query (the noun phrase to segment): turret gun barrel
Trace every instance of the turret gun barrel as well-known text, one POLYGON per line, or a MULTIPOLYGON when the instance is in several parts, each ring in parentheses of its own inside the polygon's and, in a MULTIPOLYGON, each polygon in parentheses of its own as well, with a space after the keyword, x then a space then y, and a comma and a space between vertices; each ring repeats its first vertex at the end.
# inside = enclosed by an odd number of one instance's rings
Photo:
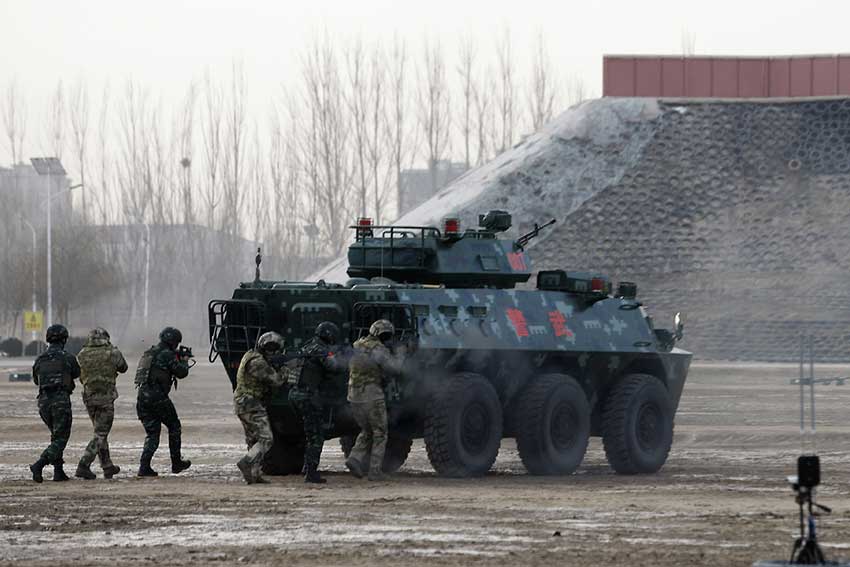
POLYGON ((556 219, 551 219, 551 220, 542 225, 534 224, 534 229, 523 235, 518 238, 515 242, 516 247, 520 249, 524 249, 528 242, 534 238, 538 236, 541 230, 550 226, 556 223, 556 219))

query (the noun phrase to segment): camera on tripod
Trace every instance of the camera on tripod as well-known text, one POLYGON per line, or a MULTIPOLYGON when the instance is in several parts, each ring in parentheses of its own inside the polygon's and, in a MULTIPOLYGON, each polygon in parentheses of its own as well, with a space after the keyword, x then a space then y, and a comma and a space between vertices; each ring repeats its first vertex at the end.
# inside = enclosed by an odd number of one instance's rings
POLYGON ((797 475, 788 477, 788 481, 792 486, 793 490, 798 493, 810 493, 812 489, 820 484, 820 463, 818 455, 800 455, 797 460, 797 475))

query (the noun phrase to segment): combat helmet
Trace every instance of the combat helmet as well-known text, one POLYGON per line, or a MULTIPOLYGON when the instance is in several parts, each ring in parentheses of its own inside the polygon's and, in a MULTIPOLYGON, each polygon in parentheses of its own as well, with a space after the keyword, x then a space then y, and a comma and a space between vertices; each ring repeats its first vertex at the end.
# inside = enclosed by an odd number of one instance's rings
POLYGON ((66 327, 60 324, 54 324, 49 327, 46 332, 46 342, 50 344, 57 343, 65 343, 69 337, 69 333, 66 327))
POLYGON ((334 344, 337 342, 339 335, 339 327, 332 322, 324 321, 319 323, 315 330, 315 336, 327 344, 334 344))
POLYGON ((272 354, 283 349, 284 340, 282 336, 275 332, 266 332, 260 336, 257 342, 257 350, 263 354, 272 354))
POLYGON ((110 336, 107 330, 101 327, 96 327, 89 332, 88 338, 91 340, 104 341, 110 341, 110 336))
POLYGON ((175 349, 182 341, 182 332, 178 329, 170 326, 164 328, 159 335, 159 340, 166 345, 173 349, 175 349))
POLYGON ((371 326, 369 331, 370 335, 378 338, 383 341, 390 337, 394 334, 394 327, 392 323, 385 319, 381 319, 374 322, 371 326))

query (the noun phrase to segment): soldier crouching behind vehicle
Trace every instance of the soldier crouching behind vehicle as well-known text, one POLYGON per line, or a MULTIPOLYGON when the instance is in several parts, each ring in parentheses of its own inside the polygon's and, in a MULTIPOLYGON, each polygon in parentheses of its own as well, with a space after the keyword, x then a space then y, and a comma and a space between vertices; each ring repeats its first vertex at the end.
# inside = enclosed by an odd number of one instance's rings
POLYGON ((353 346, 353 355, 350 363, 348 397, 355 418, 361 430, 348 459, 345 464, 356 477, 360 478, 364 477, 364 466, 368 465, 368 480, 383 480, 385 476, 382 469, 387 440, 387 416, 384 386, 388 374, 396 374, 400 372, 403 364, 403 352, 395 356, 387 346, 394 336, 394 328, 391 322, 382 319, 373 323, 368 335, 357 340, 353 346), (371 455, 368 463, 365 462, 367 455, 371 455))
POLYGON ((302 347, 300 354, 304 357, 296 386, 290 393, 289 398, 301 415, 304 426, 305 440, 304 469, 306 483, 326 483, 325 479, 321 478, 318 468, 324 443, 323 419, 324 411, 320 395, 321 385, 330 378, 330 374, 336 370, 331 347, 337 343, 340 329, 334 323, 326 321, 319 324, 315 331, 315 336, 302 347))
POLYGON ((63 470, 63 453, 71 433, 72 417, 70 394, 74 388, 74 380, 80 376, 80 368, 75 357, 64 350, 65 344, 69 336, 68 331, 63 325, 51 325, 46 332, 46 341, 49 345, 48 349, 35 360, 32 373, 34 383, 39 386, 38 401, 39 415, 51 433, 51 441, 38 460, 30 466, 33 481, 40 483, 43 481, 42 470, 48 464, 52 464, 54 468, 53 481, 65 481, 70 479, 63 470))
POLYGON ((109 450, 108 437, 114 421, 114 402, 117 397, 116 381, 117 375, 128 371, 128 366, 120 350, 111 344, 109 334, 105 329, 97 327, 91 331, 84 346, 77 357, 81 370, 80 382, 84 387, 82 397, 94 429, 94 434, 78 464, 75 476, 88 480, 96 478, 90 467, 95 458, 99 457, 104 477, 109 479, 119 472, 120 468, 112 463, 109 450))
POLYGON ((282 351, 284 340, 282 336, 274 332, 267 332, 259 337, 256 348, 247 352, 242 358, 237 373, 237 384, 234 394, 234 409, 244 428, 248 453, 238 461, 237 466, 248 484, 267 483, 261 473, 264 458, 273 445, 273 438, 267 408, 274 388, 284 384, 284 378, 271 363, 271 359, 282 351))
POLYGON ((141 477, 155 477, 159 474, 151 468, 151 462, 160 442, 161 425, 165 424, 168 429, 169 447, 173 473, 178 473, 190 467, 192 462, 181 458, 181 424, 174 405, 169 396, 172 385, 176 385, 176 380, 187 377, 190 368, 187 357, 178 354, 177 349, 182 341, 182 334, 177 328, 165 327, 159 335, 160 343, 145 351, 139 363, 135 381, 138 390, 137 405, 137 415, 143 426, 146 433, 138 474, 141 477))

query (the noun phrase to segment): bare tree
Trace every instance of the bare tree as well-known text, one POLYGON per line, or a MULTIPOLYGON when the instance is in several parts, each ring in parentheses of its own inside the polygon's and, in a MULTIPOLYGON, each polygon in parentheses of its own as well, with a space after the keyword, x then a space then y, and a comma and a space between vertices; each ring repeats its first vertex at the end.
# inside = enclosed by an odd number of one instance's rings
POLYGON ((22 160, 24 143, 26 131, 26 119, 27 109, 25 99, 23 99, 16 81, 12 80, 7 87, 5 95, 3 98, 2 115, 4 127, 4 133, 8 141, 12 161, 12 165, 16 165, 22 160))
POLYGON ((445 158, 449 149, 450 135, 450 116, 449 112, 450 100, 446 74, 444 53, 439 42, 426 41, 423 52, 423 63, 419 85, 418 112, 419 123, 426 145, 426 155, 433 192, 438 189, 438 172, 439 162, 445 158))
POLYGON ((474 71, 476 60, 476 51, 474 42, 470 36, 462 38, 460 44, 459 63, 457 69, 460 81, 462 106, 460 121, 460 131, 463 142, 465 167, 469 169, 471 161, 472 116, 474 101, 474 71))
POLYGON ((89 132, 90 125, 88 92, 82 80, 78 80, 71 91, 69 115, 70 119, 73 149, 80 181, 83 186, 83 190, 81 194, 82 204, 81 219, 85 224, 89 218, 87 195, 91 190, 87 187, 86 168, 88 156, 89 132))
POLYGON ((320 222, 319 228, 331 254, 337 255, 344 245, 346 235, 345 219, 350 218, 351 208, 349 204, 350 186, 352 179, 352 160, 350 148, 350 121, 345 111, 346 106, 339 69, 338 57, 328 38, 313 41, 302 60, 302 78, 304 86, 304 106, 309 109, 309 122, 306 133, 309 149, 315 151, 316 163, 309 166, 314 217, 320 222))
POLYGON ((65 118, 66 108, 63 84, 60 79, 58 83, 50 104, 48 123, 48 131, 49 137, 48 146, 52 155, 61 159, 65 146, 65 118))
POLYGON ((388 66, 389 72, 389 99, 388 103, 386 125, 388 152, 395 181, 397 216, 401 216, 405 209, 402 181, 402 172, 409 164, 415 154, 415 142, 408 126, 408 106, 409 92, 407 86, 409 76, 408 69, 409 59, 405 42, 395 35, 389 57, 388 66))
POLYGON ((347 109, 350 115, 356 161, 358 188, 358 213, 362 218, 367 216, 368 189, 370 181, 368 178, 369 170, 366 163, 368 147, 368 117, 371 92, 367 87, 368 80, 366 58, 362 37, 358 36, 354 42, 346 51, 347 76, 346 95, 347 109))
POLYGON ((232 66, 232 75, 230 87, 230 95, 227 101, 227 117, 225 121, 226 135, 226 143, 224 157, 224 172, 225 182, 223 200, 227 222, 222 224, 222 228, 232 235, 239 235, 241 226, 241 217, 244 210, 246 195, 244 188, 246 169, 246 139, 247 131, 246 127, 247 115, 246 109, 247 87, 245 80, 243 63, 235 61, 232 66))
POLYGON ((492 132, 495 130, 495 111, 491 94, 495 86, 489 76, 485 75, 477 79, 473 87, 473 98, 475 110, 475 127, 477 152, 476 165, 480 166, 487 162, 492 156, 492 151, 496 149, 490 147, 490 140, 496 139, 492 132))
POLYGON ((517 114, 516 109, 516 85, 514 75, 515 62, 513 58, 512 43, 509 30, 505 27, 496 44, 497 56, 498 82, 496 92, 496 105, 498 112, 498 139, 497 143, 498 151, 501 152, 511 147, 514 141, 517 114))
POLYGON ((192 161, 194 157, 194 137, 197 91, 197 85, 193 80, 188 87, 179 118, 179 151, 181 171, 180 179, 181 209, 183 213, 183 224, 187 226, 194 224, 195 216, 192 183, 192 161))
POLYGON ((390 116, 386 111, 387 98, 385 92, 387 80, 385 55, 380 46, 375 45, 371 51, 369 73, 370 106, 368 119, 369 127, 367 139, 368 151, 368 161, 372 183, 372 206, 377 224, 383 223, 385 205, 389 198, 393 183, 392 172, 393 168, 387 150, 387 144, 383 137, 383 133, 387 128, 386 122, 390 116))
POLYGON ((210 228, 217 228, 217 209, 221 202, 220 177, 223 147, 222 138, 223 118, 222 95, 220 88, 213 81, 208 71, 204 76, 203 89, 203 118, 202 135, 204 158, 205 179, 202 185, 201 199, 204 207, 204 218, 206 225, 210 228))
POLYGON ((545 38, 541 32, 537 36, 532 59, 531 74, 528 97, 528 104, 532 128, 536 132, 553 117, 556 94, 556 85, 554 84, 550 58, 545 38))

